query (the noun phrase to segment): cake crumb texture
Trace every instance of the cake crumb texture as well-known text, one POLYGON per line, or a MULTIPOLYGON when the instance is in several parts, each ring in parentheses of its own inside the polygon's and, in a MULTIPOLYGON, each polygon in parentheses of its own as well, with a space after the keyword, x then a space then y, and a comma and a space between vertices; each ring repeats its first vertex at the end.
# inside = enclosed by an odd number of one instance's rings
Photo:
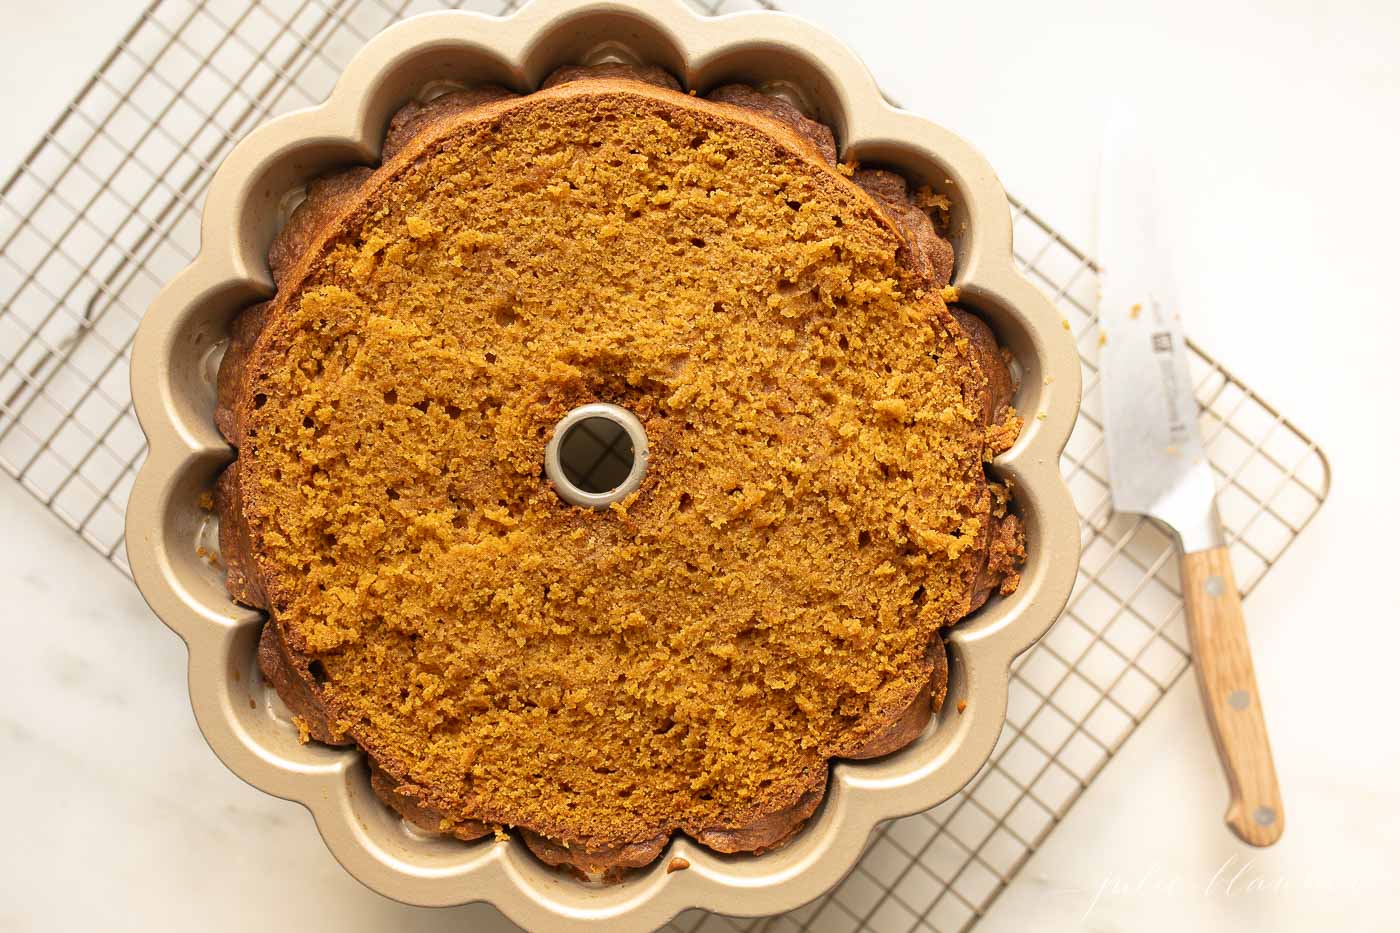
MULTIPOLYGON (((334 730, 367 748, 385 784, 458 822, 525 827, 563 845, 642 844, 662 834, 735 828, 809 798, 832 756, 852 753, 904 711, 928 685, 941 629, 969 611, 1006 498, 982 473, 987 444, 1007 445, 1008 421, 987 428, 987 375, 940 293, 900 258, 907 245, 879 205, 837 171, 704 100, 676 106, 654 92, 562 89, 496 105, 430 141, 414 140, 286 279, 250 360, 238 415, 240 504, 279 637, 308 662, 334 730), (623 509, 595 511, 567 507, 542 480, 542 454, 554 424, 573 407, 598 400, 623 406, 644 421, 652 453, 641 490, 623 509)), ((997 540, 998 569, 1012 574, 1023 551, 1017 526, 997 540)))

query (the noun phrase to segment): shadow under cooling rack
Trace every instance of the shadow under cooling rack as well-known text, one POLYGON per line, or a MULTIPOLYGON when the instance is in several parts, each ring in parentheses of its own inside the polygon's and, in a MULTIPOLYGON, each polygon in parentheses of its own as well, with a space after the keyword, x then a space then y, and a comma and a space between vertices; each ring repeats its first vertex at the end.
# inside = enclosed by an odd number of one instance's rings
MULTIPOLYGON (((159 287, 195 256, 203 194, 216 165, 239 138, 268 117, 324 99, 348 59, 379 29, 406 15, 451 7, 502 15, 517 5, 491 0, 393 2, 389 0, 160 0, 149 7, 0 190, 0 466, 97 550, 127 572, 122 536, 126 497, 146 447, 129 399, 129 354, 135 327, 159 287)), ((1045 638, 1014 665, 1007 726, 989 763, 960 794, 930 812, 891 822, 876 831, 861 863, 835 891, 790 914, 747 921, 690 911, 672 924, 685 933, 713 930, 951 932, 971 927, 1189 663, 1173 539, 1150 521, 1112 513, 1108 491, 1097 372, 1096 265, 1031 211, 1014 203, 1017 256, 1025 271, 1056 301, 1080 347, 1085 379, 1084 410, 1061 463, 1081 513, 1084 556, 1077 585, 1065 614, 1045 638)), ((1328 492, 1328 464, 1317 446, 1211 357, 1193 346, 1191 364, 1201 421, 1237 574, 1247 594, 1319 509, 1328 492)), ((690 1, 707 14, 768 7, 756 0, 690 1)))

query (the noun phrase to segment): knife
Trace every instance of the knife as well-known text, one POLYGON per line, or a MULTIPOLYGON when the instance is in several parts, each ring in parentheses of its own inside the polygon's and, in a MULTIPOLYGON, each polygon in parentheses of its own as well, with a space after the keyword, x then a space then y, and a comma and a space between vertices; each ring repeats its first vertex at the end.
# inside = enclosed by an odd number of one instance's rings
POLYGON ((1247 639, 1241 603, 1215 502, 1215 482, 1203 448, 1176 296, 1171 285, 1167 245, 1156 226, 1158 198, 1154 160, 1130 118, 1112 119, 1105 137, 1100 187, 1099 254, 1103 267, 1099 305, 1101 390, 1112 502, 1117 511, 1147 515, 1176 531, 1182 550, 1180 568, 1187 623, 1200 691, 1231 794, 1225 822, 1242 841, 1255 846, 1269 846, 1282 837, 1284 814, 1247 639))

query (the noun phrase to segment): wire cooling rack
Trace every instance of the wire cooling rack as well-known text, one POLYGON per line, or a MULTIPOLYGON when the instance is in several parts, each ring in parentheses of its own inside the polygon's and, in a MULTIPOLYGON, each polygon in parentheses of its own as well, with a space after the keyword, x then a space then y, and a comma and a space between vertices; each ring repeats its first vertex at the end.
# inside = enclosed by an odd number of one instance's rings
MULTIPOLYGON (((510 12, 519 0, 155 0, 0 190, 0 465, 85 540, 128 573, 122 538, 125 501, 146 447, 132 410, 128 383, 131 342, 138 320, 162 283, 194 258, 204 189, 223 155, 250 129, 275 114, 323 100, 348 59, 378 30, 403 16, 449 6, 496 14, 510 12)), ((960 794, 932 811, 882 825, 861 863, 835 891, 788 915, 743 921, 692 910, 672 924, 683 933, 718 930, 907 933, 964 931, 972 926, 1190 662, 1172 539, 1149 521, 1112 513, 1106 478, 1097 372, 1096 265, 1027 208, 1014 201, 1017 259, 1060 307, 1081 348, 1085 378, 1084 410, 1062 461, 1082 518, 1083 563, 1068 610, 1048 635, 1014 666, 1007 725, 988 764, 960 794)), ((1219 503, 1241 589, 1247 594, 1317 511, 1328 492, 1328 467, 1316 445, 1207 354, 1192 346, 1192 371, 1207 448, 1219 486, 1219 503)), ((761 0, 689 0, 708 14, 769 6, 761 0)))

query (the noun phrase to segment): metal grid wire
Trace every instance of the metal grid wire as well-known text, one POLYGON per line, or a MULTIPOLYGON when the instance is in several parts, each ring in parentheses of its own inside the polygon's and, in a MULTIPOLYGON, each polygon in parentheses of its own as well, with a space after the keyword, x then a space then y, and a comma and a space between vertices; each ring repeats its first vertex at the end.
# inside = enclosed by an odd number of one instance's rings
MULTIPOLYGON (((213 169, 240 136, 272 115, 322 100, 350 57, 379 29, 403 16, 447 6, 502 14, 519 4, 511 0, 155 0, 0 191, 0 465, 95 548, 128 572, 122 541, 123 507, 146 447, 132 410, 128 384, 131 341, 138 321, 161 284, 191 260, 198 246, 198 213, 213 169)), ((1106 478, 1097 372, 1096 265, 1024 206, 1014 202, 1017 260, 1058 304, 1082 351, 1086 386, 1083 412, 1062 462, 1082 517, 1083 564, 1068 610, 1044 640, 1015 664, 1006 728, 988 764, 961 794, 930 812, 887 823, 874 834, 862 862, 836 890, 793 913, 756 920, 735 920, 692 910, 672 924, 683 933, 719 930, 952 933, 971 927, 1189 663, 1173 539, 1150 521, 1112 513, 1106 478)), ((1242 592, 1248 593, 1319 508, 1329 489, 1326 460, 1316 446, 1218 363, 1192 346, 1192 370, 1206 443, 1220 489, 1219 502, 1242 592)), ((764 0, 689 0, 709 14, 767 6, 764 0)))

